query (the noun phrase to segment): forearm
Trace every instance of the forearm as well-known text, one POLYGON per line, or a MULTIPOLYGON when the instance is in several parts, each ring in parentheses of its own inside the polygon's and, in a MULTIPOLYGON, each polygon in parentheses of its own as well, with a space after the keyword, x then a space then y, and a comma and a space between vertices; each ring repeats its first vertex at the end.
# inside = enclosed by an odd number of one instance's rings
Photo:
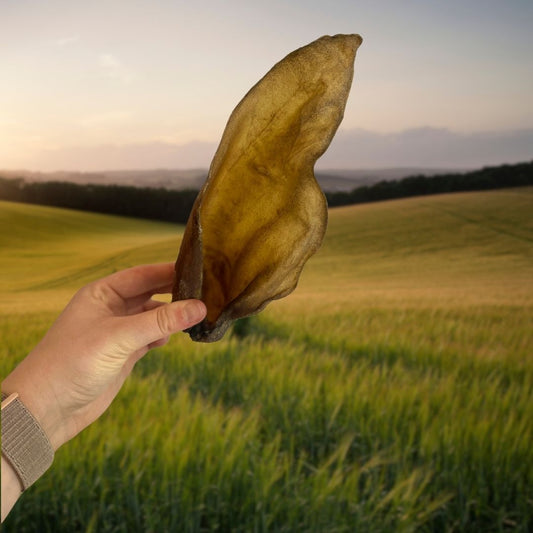
POLYGON ((1 461, 1 521, 3 522, 5 518, 8 514, 18 499, 22 492, 22 485, 14 470, 8 461, 2 456, 1 461))

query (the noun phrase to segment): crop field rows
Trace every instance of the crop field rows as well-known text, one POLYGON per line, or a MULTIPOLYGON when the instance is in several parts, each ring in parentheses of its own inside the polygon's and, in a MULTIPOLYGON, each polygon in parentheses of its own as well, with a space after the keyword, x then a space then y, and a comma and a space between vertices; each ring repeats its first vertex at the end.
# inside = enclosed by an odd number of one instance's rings
MULTIPOLYGON (((322 249, 307 265, 296 292, 272 304, 261 315, 240 321, 222 341, 209 345, 196 344, 181 334, 140 361, 113 405, 102 418, 58 451, 54 466, 21 499, 5 523, 6 531, 190 532, 211 531, 301 532, 398 531, 531 531, 533 521, 533 188, 434 196, 330 209, 328 232, 322 249)), ((0 359, 4 376, 35 344, 76 289, 91 280, 134 264, 175 260, 179 244, 180 226, 12 203, 0 202, 0 359)))

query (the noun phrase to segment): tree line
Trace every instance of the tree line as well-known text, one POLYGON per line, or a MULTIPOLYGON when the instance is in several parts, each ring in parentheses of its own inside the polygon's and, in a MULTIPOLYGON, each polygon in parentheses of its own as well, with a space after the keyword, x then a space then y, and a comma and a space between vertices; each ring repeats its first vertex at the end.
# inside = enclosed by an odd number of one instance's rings
POLYGON ((41 182, 28 182, 20 178, 5 178, 0 175, 0 199, 13 201, 74 209, 78 210, 165 221, 184 224, 187 220, 198 192, 194 190, 169 190, 162 188, 140 188, 132 186, 80 184, 59 181, 41 182))
MULTIPOLYGON (((84 185, 58 181, 39 182, 27 181, 22 178, 4 177, 0 175, 0 199, 103 213, 165 221, 184 224, 186 222, 198 192, 194 190, 170 190, 162 188, 142 188, 130 186, 90 184, 84 185)), ((358 187, 349 192, 325 192, 330 207, 392 199, 451 192, 484 190, 533 185, 533 161, 518 164, 489 167, 466 173, 450 173, 429 177, 422 175, 410 176, 399 180, 381 181, 372 185, 358 187)))
POLYGON ((326 193, 328 204, 331 207, 424 195, 430 195, 444 193, 485 190, 533 185, 533 161, 517 164, 488 167, 465 173, 448 173, 429 177, 422 175, 409 176, 399 180, 380 181, 372 185, 358 187, 349 192, 338 192, 326 193))

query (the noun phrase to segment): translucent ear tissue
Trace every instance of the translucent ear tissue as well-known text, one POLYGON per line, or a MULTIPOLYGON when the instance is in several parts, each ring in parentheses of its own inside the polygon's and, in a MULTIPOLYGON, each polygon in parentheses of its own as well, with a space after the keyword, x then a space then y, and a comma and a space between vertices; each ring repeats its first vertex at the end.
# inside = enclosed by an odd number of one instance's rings
POLYGON ((231 114, 211 165, 207 179, 195 202, 186 227, 176 263, 173 300, 199 298, 207 305, 207 316, 201 323, 187 330, 194 341, 211 342, 221 339, 234 320, 260 312, 270 301, 284 297, 294 290, 305 263, 320 248, 327 225, 327 202, 314 176, 314 163, 325 152, 342 120, 353 77, 354 59, 363 38, 356 34, 325 36, 292 52, 274 66, 244 97, 231 114))

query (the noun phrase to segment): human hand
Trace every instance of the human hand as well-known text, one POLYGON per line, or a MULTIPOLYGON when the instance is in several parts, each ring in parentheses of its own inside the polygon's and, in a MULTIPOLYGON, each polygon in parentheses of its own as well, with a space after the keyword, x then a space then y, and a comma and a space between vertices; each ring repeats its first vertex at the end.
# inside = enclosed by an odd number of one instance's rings
POLYGON ((116 395, 135 364, 150 348, 165 344, 171 334, 195 325, 203 319, 206 312, 205 305, 197 300, 186 300, 167 304, 153 300, 152 295, 167 293, 172 289, 173 265, 169 263, 136 267, 116 273, 87 285, 76 294, 42 340, 2 383, 2 390, 7 393, 16 392, 44 429, 54 448, 58 448, 95 420, 104 412, 116 395))

